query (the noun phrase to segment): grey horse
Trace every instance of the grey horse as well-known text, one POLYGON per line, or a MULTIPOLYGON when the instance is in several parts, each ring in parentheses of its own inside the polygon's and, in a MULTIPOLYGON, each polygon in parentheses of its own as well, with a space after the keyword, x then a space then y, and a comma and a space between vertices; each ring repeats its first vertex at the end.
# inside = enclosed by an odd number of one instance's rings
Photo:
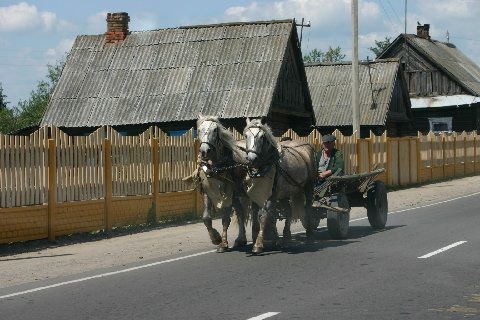
POLYGON ((247 242, 245 226, 246 222, 246 214, 249 202, 243 187, 243 182, 246 175, 246 163, 244 152, 240 149, 231 132, 222 125, 216 116, 199 116, 197 123, 197 129, 199 144, 198 168, 196 174, 200 187, 200 191, 203 196, 204 209, 202 218, 212 242, 218 245, 217 252, 224 252, 228 250, 227 231, 230 225, 232 209, 234 209, 237 217, 239 232, 234 244, 234 248, 245 246, 247 242), (223 231, 221 235, 212 225, 212 211, 221 211, 223 231))
MULTIPOLYGON (((243 132, 246 140, 246 156, 248 163, 248 174, 246 178, 247 193, 252 201, 253 220, 257 215, 259 223, 258 236, 255 229, 253 234, 254 240, 253 253, 260 253, 264 251, 264 238, 266 227, 276 222, 276 213, 280 207, 286 215, 285 226, 283 232, 284 242, 291 239, 290 225, 292 218, 300 218, 306 227, 307 238, 311 240, 313 236, 313 228, 309 222, 311 218, 311 206, 313 198, 313 185, 316 174, 315 152, 312 145, 303 141, 293 140, 282 141, 278 143, 274 137, 270 128, 262 119, 247 119, 247 124, 243 132)), ((275 231, 276 241, 278 237, 275 231)))

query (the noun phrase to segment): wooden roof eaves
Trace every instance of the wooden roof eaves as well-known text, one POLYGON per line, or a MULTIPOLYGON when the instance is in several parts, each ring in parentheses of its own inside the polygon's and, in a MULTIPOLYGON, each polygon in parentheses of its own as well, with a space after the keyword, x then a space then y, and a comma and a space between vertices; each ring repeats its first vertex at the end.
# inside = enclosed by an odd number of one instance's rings
MULTIPOLYGON (((454 75, 447 70, 442 64, 433 59, 431 55, 420 47, 415 44, 416 43, 410 39, 417 36, 413 34, 400 34, 391 44, 380 56, 386 55, 391 49, 397 46, 400 41, 406 42, 409 46, 411 48, 415 50, 421 54, 428 62, 435 66, 444 73, 444 74, 455 82, 466 91, 473 95, 476 94, 454 75)), ((427 41, 436 42, 435 40, 431 40, 423 39, 427 41)))
MULTIPOLYGON (((312 100, 309 87, 302 55, 301 50, 299 46, 300 44, 296 28, 296 24, 293 24, 289 39, 289 45, 292 46, 294 57, 297 63, 302 84, 302 89, 304 97, 305 105, 307 111, 310 111, 312 124, 316 122, 315 113, 313 107, 312 100)), ((288 51, 288 45, 286 49, 288 51)))

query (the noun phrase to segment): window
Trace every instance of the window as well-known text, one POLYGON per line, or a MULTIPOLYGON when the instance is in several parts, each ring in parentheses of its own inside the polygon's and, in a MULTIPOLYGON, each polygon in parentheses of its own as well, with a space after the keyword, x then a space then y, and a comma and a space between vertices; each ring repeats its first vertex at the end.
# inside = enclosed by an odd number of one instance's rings
POLYGON ((430 127, 430 131, 437 132, 452 132, 452 117, 442 117, 440 118, 428 118, 430 127))

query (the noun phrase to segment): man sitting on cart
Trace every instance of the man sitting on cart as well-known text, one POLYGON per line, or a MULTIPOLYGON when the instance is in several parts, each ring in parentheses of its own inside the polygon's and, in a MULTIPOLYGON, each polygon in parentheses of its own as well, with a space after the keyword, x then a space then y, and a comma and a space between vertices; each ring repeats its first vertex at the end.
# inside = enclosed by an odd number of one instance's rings
POLYGON ((325 180, 327 178, 338 171, 338 174, 341 175, 344 173, 344 157, 342 151, 335 148, 335 141, 336 139, 334 135, 328 134, 322 136, 322 148, 317 155, 317 166, 318 180, 317 185, 322 184, 325 180))
MULTIPOLYGON (((344 174, 344 157, 342 151, 335 148, 335 136, 330 134, 322 135, 322 149, 318 153, 316 157, 317 161, 317 179, 315 185, 315 190, 319 187, 324 183, 327 178, 333 174, 342 175, 344 174)), ((313 207, 317 205, 317 201, 314 201, 313 207)))

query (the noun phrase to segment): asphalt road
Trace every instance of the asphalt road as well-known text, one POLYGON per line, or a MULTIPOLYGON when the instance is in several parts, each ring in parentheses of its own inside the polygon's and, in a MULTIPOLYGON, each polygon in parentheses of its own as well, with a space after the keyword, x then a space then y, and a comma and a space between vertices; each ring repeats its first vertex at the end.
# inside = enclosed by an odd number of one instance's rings
POLYGON ((295 235, 295 240, 282 250, 268 252, 257 256, 251 255, 250 250, 217 254, 213 250, 178 256, 167 260, 146 261, 126 266, 122 269, 108 269, 12 287, 0 289, 0 319, 257 319, 480 319, 480 199, 477 194, 452 201, 390 213, 385 231, 376 232, 371 229, 366 219, 351 221, 349 239, 341 241, 331 240, 325 228, 317 230, 315 243, 306 245, 303 233, 295 235))

